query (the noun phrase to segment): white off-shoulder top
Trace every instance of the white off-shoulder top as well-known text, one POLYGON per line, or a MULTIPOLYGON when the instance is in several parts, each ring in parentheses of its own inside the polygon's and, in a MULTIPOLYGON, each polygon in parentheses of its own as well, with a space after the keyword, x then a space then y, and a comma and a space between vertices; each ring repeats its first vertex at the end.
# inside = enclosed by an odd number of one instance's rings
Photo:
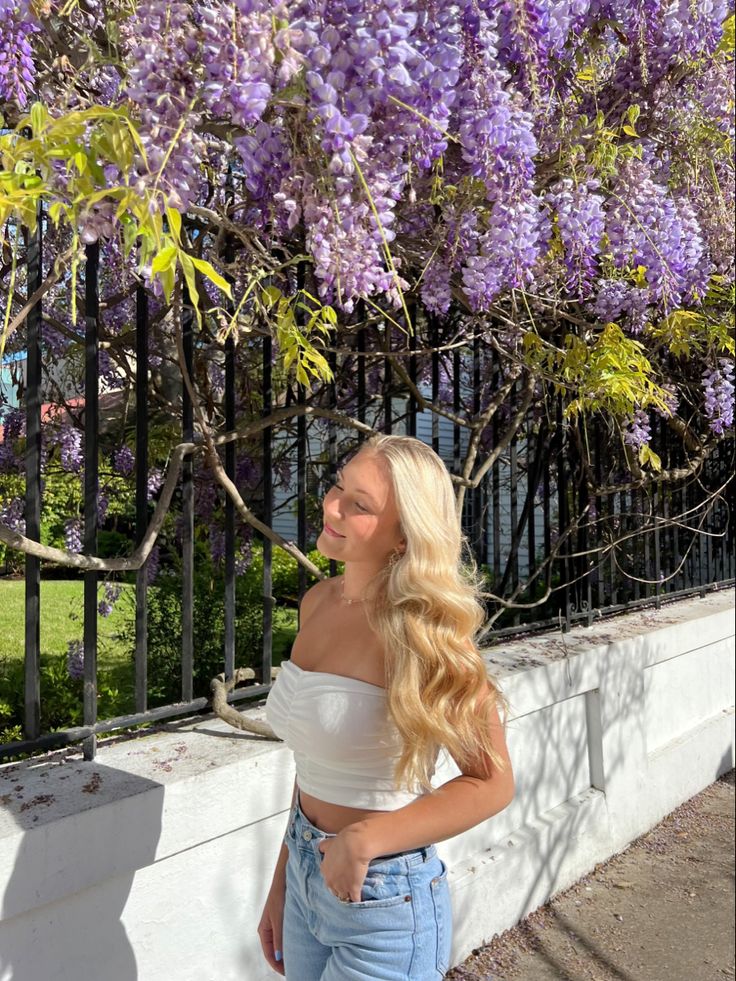
POLYGON ((283 664, 267 698, 266 715, 269 725, 294 753, 297 784, 304 792, 328 803, 373 810, 395 810, 422 795, 394 789, 393 778, 394 767, 401 751, 401 737, 388 713, 386 689, 367 682, 331 673, 305 670, 287 659, 283 664))

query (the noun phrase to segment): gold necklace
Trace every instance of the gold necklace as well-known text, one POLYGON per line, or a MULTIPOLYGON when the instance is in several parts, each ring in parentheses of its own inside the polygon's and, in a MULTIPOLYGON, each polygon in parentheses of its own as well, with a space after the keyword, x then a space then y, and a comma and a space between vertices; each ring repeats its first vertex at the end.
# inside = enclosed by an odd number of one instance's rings
POLYGON ((344 592, 344 580, 342 580, 341 585, 341 598, 345 603, 349 604, 360 603, 365 602, 364 598, 349 599, 345 597, 344 592))

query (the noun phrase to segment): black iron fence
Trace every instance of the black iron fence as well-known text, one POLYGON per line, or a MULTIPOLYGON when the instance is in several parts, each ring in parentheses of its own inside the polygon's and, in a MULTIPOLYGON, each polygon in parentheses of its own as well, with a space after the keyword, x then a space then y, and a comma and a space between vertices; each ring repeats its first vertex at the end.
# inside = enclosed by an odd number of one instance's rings
MULTIPOLYGON (((692 476, 640 487, 612 463, 610 430, 604 418, 566 420, 563 398, 551 392, 531 404, 519 378, 485 432, 485 455, 502 445, 503 449, 475 487, 467 483, 461 522, 471 550, 488 577, 489 641, 519 632, 591 622, 600 615, 696 593, 734 581, 732 502, 733 442, 723 441, 692 476), (514 413, 524 412, 521 427, 514 429, 514 413)), ((310 389, 280 376, 275 397, 272 337, 265 332, 250 343, 259 346, 260 376, 255 387, 262 419, 283 408, 278 427, 263 426, 258 451, 261 478, 241 494, 263 525, 276 526, 305 554, 313 539, 319 498, 335 475, 345 451, 360 443, 371 429, 418 436, 434 447, 457 478, 461 474, 469 436, 463 421, 479 415, 483 391, 498 392, 507 377, 502 359, 480 332, 462 339, 455 321, 444 322, 416 311, 412 334, 408 337, 378 321, 342 334, 327 355, 335 380, 310 389), (292 495, 274 486, 274 449, 289 462, 292 495), (356 420, 357 430, 326 414, 318 424, 305 410, 308 404, 356 420), (440 408, 431 412, 421 399, 440 408)), ((204 460, 185 452, 173 506, 177 512, 177 549, 181 580, 180 701, 149 707, 148 660, 148 566, 135 571, 134 712, 106 720, 97 717, 98 570, 85 570, 83 632, 84 672, 83 725, 50 733, 41 733, 40 644, 42 558, 25 556, 25 738, 0 747, 0 757, 82 741, 86 758, 94 756, 98 733, 197 712, 210 703, 195 693, 194 603, 197 520, 195 512, 195 470, 204 460)), ((98 554, 100 308, 98 278, 100 255, 97 244, 87 246, 84 281, 84 473, 83 552, 98 554)), ((42 469, 41 422, 43 300, 27 314, 25 344, 25 536, 41 541, 42 469)), ((140 544, 150 521, 153 503, 149 498, 149 297, 141 286, 135 292, 135 526, 130 547, 140 544)), ((234 500, 224 497, 222 669, 229 678, 235 671, 238 525, 234 500)), ((264 695, 271 679, 275 595, 273 588, 274 542, 255 531, 262 553, 262 649, 254 667, 259 686, 231 693, 232 700, 264 695)), ((221 347, 224 374, 220 430, 231 434, 236 428, 236 347, 232 336, 221 347)), ((655 414, 651 441, 667 470, 685 466, 683 440, 655 414)), ((179 314, 184 361, 189 375, 196 378, 201 347, 192 309, 184 303, 179 314)), ((42 224, 27 243, 27 290, 30 297, 43 282, 42 224)), ((178 403, 181 442, 195 447, 200 440, 187 387, 181 386, 178 403)), ((222 438, 223 466, 230 481, 237 481, 240 442, 222 438)), ((298 566, 296 601, 308 586, 308 571, 298 566)))

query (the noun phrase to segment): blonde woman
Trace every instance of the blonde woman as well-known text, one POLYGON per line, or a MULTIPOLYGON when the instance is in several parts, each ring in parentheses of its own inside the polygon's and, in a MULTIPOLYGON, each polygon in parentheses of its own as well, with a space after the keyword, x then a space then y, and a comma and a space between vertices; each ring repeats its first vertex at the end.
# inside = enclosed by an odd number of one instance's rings
POLYGON ((446 867, 435 851, 435 843, 465 831, 504 809, 514 797, 514 780, 498 705, 508 717, 507 701, 489 678, 474 641, 483 619, 476 572, 461 562, 463 537, 456 514, 452 483, 442 460, 425 443, 407 436, 378 435, 371 437, 343 467, 323 502, 324 525, 316 544, 323 555, 344 563, 343 575, 318 582, 302 598, 300 631, 267 700, 267 717, 273 729, 294 752, 296 779, 287 830, 258 929, 264 954, 271 967, 290 981, 435 981, 450 965, 451 913, 446 867), (462 773, 434 790, 430 781, 442 746, 452 755, 462 773))

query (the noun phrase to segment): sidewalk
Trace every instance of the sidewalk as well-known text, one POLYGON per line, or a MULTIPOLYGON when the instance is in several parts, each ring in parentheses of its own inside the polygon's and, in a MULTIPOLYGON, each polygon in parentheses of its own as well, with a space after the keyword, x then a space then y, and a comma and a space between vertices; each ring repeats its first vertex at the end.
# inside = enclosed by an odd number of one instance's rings
POLYGON ((734 773, 733 769, 664 818, 658 825, 573 885, 483 947, 446 975, 446 981, 722 981, 735 978, 734 957, 734 773))

